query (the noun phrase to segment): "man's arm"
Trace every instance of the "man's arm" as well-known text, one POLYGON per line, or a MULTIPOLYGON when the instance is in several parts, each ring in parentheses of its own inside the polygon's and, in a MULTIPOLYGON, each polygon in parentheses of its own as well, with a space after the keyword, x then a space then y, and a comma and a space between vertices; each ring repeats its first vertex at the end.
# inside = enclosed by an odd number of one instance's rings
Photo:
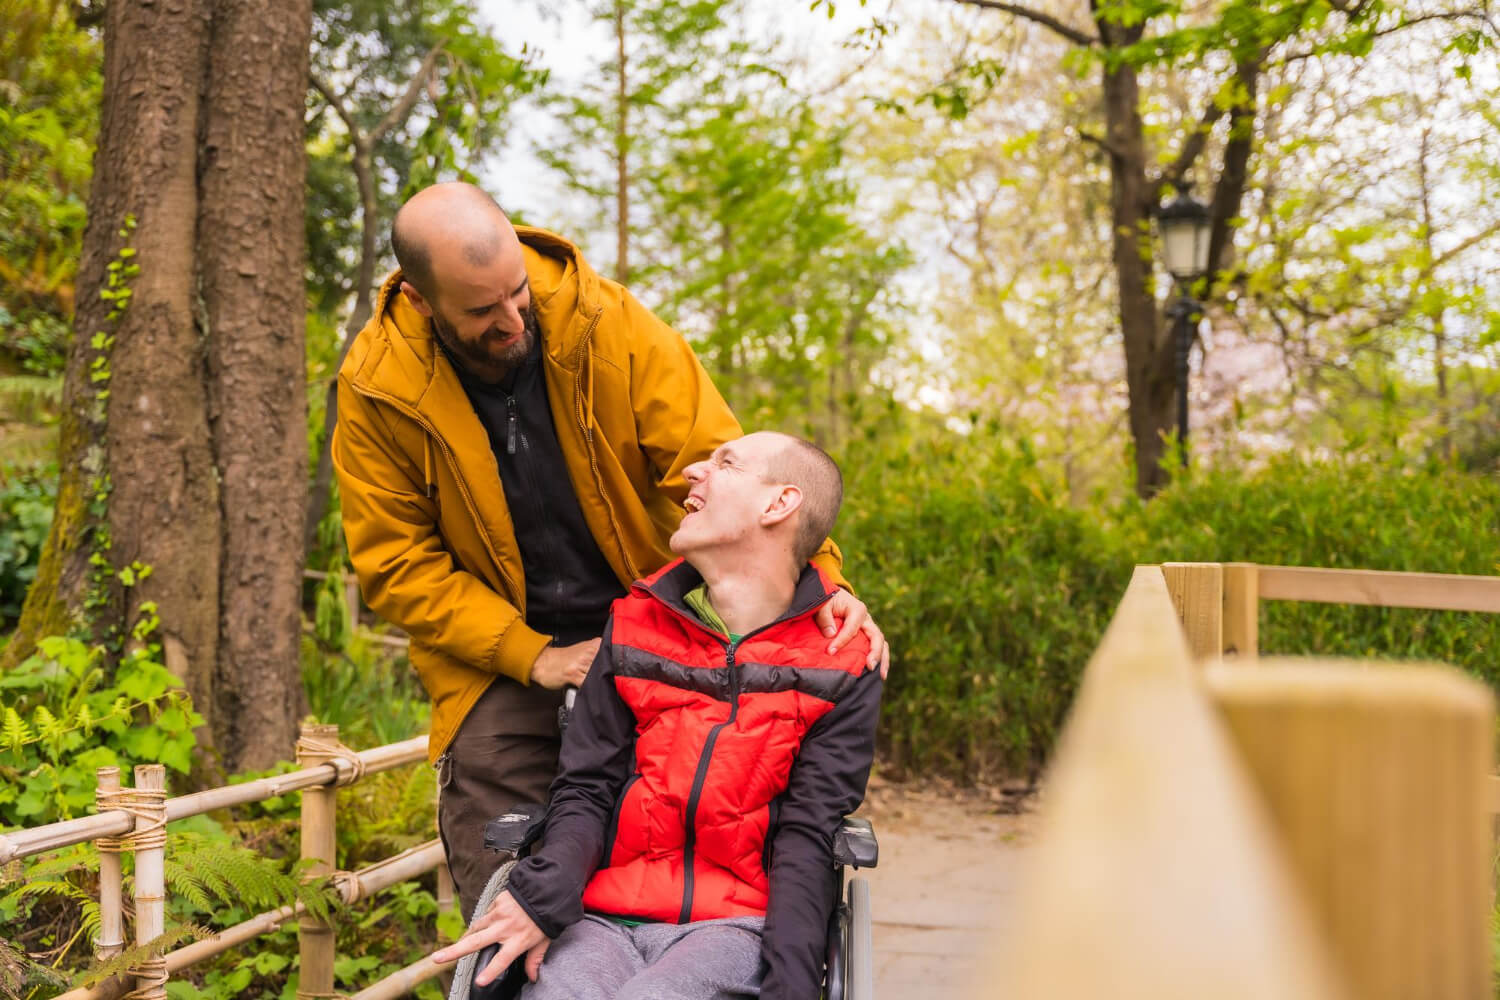
POLYGON ((635 717, 616 689, 612 663, 612 619, 605 632, 598 654, 579 691, 562 744, 558 774, 551 786, 543 848, 517 864, 510 877, 509 887, 518 904, 550 939, 583 916, 582 893, 602 859, 605 832, 611 815, 630 774, 635 735, 635 717))
POLYGON ((415 458, 402 452, 380 406, 356 393, 341 378, 338 389, 339 416, 331 449, 339 484, 348 549, 367 603, 383 618, 405 629, 413 638, 477 668, 529 682, 533 665, 549 639, 526 626, 517 609, 481 579, 457 566, 437 531, 437 505, 427 496, 415 458))
POLYGON ((825 953, 828 921, 836 901, 832 843, 841 819, 861 803, 873 758, 882 682, 878 671, 871 669, 862 674, 850 692, 809 730, 793 767, 772 841, 768 905, 761 956, 768 970, 762 986, 762 999, 817 997, 825 953))

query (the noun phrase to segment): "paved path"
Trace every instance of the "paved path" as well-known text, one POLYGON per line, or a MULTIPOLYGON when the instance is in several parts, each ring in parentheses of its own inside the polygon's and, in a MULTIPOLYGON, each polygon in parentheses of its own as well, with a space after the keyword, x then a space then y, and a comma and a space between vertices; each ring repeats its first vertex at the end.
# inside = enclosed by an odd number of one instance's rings
POLYGON ((1008 815, 1005 798, 924 787, 875 784, 861 813, 874 819, 880 847, 879 867, 862 874, 870 880, 874 921, 876 995, 881 1000, 953 1000, 973 995, 969 990, 981 960, 1004 930, 1021 860, 1035 825, 1035 814, 1008 815))

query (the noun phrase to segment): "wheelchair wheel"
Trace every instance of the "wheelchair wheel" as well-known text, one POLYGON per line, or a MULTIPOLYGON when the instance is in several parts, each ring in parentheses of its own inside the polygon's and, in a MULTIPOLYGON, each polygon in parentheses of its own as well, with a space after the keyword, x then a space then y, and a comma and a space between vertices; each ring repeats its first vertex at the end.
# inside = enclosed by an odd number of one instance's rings
POLYGON ((849 916, 847 926, 844 954, 847 987, 844 995, 847 1000, 874 1000, 872 919, 869 884, 865 878, 852 878, 849 883, 848 894, 849 916))

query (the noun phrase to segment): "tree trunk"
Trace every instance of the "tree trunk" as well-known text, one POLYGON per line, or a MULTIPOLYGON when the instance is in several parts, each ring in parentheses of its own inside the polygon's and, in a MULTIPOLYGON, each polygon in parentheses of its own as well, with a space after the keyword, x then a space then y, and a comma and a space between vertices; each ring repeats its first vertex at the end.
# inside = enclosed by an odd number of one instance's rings
POLYGON ((614 23, 617 45, 616 137, 615 144, 617 183, 616 194, 617 226, 617 250, 615 278, 621 285, 629 282, 629 175, 628 155, 629 147, 628 115, 630 102, 627 86, 627 65, 625 7, 623 0, 616 0, 614 8, 614 23))
POLYGON ((199 257, 209 330, 209 381, 214 449, 219 458, 222 517, 218 662, 213 685, 218 749, 237 768, 264 769, 287 755, 304 708, 299 659, 300 601, 303 552, 300 524, 284 512, 301 510, 306 501, 305 305, 301 281, 285 279, 302 272, 304 249, 303 195, 305 165, 303 110, 308 79, 310 0, 277 0, 275 16, 254 0, 220 0, 213 27, 202 149, 199 257))
POLYGON ((268 765, 291 747, 301 692, 297 662, 300 582, 299 524, 285 525, 286 504, 301 504, 303 459, 302 118, 310 28, 310 8, 265 0, 158 0, 154 3, 112 3, 106 8, 104 101, 64 397, 59 508, 16 636, 5 652, 10 662, 29 654, 39 638, 84 627, 113 654, 140 642, 131 629, 155 609, 167 665, 180 675, 205 721, 204 742, 231 768, 268 765))
MULTIPOLYGON (((1172 356, 1155 298, 1150 220, 1156 199, 1147 177, 1147 151, 1139 105, 1139 90, 1136 69, 1124 63, 1111 67, 1107 59, 1102 80, 1111 180, 1112 255, 1118 286, 1120 324, 1126 359, 1130 426, 1135 450, 1136 490, 1141 497, 1152 497, 1164 484, 1164 434, 1172 428, 1176 396, 1172 356)), ((1101 31, 1111 44, 1131 44, 1139 35, 1139 29, 1118 29, 1101 22, 1101 31), (1117 41, 1108 37, 1112 32, 1130 36, 1117 41)))

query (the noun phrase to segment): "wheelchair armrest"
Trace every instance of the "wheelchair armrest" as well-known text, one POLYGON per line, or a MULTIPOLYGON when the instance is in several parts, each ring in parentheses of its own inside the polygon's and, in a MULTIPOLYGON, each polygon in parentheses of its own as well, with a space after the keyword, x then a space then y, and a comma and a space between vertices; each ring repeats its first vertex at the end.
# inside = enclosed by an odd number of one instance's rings
POLYGON ((834 839, 834 859, 836 864, 851 866, 855 868, 874 868, 878 863, 878 844, 871 822, 866 819, 846 816, 834 839))
POLYGON ((518 854, 538 838, 545 819, 545 806, 537 803, 523 803, 511 807, 503 814, 487 823, 484 833, 484 846, 491 850, 518 854))

